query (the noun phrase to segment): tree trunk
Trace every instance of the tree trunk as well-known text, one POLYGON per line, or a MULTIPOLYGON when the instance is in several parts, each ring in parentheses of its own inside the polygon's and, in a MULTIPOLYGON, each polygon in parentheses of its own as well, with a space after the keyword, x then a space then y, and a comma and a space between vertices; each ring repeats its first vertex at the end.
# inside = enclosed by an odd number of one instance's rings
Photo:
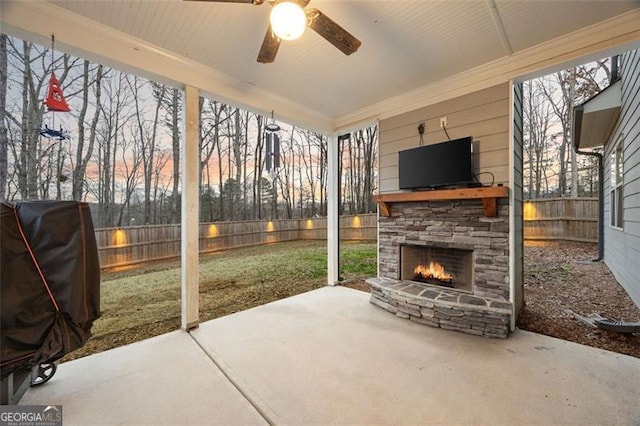
POLYGON ((0 34, 0 200, 5 200, 6 196, 8 171, 8 141, 5 115, 6 109, 7 77, 7 36, 4 34, 0 34))
POLYGON ((236 108, 234 112, 234 121, 235 133, 232 146, 235 166, 236 166, 235 181, 231 198, 232 202, 231 213, 233 218, 237 220, 242 218, 242 209, 238 207, 240 204, 240 193, 242 174, 243 163, 242 154, 242 142, 243 134, 242 136, 240 109, 236 108))
POLYGON ((32 73, 31 64, 32 60, 31 55, 32 43, 23 42, 23 58, 24 62, 23 83, 22 137, 22 144, 20 152, 20 162, 19 183, 21 195, 23 199, 37 199, 38 167, 37 155, 39 138, 39 132, 42 126, 42 116, 44 112, 38 98, 40 84, 36 85, 32 79, 36 76, 32 73))
POLYGON ((573 111, 575 98, 576 84, 576 70, 574 66, 571 70, 571 74, 569 92, 567 101, 568 105, 567 108, 568 112, 567 121, 567 139, 571 156, 571 197, 578 197, 578 173, 577 154, 573 146, 572 128, 573 124, 573 111))
POLYGON ((263 119, 261 115, 256 115, 257 133, 257 140, 254 157, 256 160, 254 175, 253 194, 253 205, 254 219, 262 219, 262 183, 263 161, 263 146, 264 142, 263 125, 263 119))
POLYGON ((96 137, 96 129, 100 112, 101 83, 103 72, 103 68, 101 64, 97 68, 95 84, 95 100, 96 106, 93 118, 90 125, 88 143, 86 151, 84 151, 85 137, 85 119, 89 101, 89 88, 90 84, 89 77, 89 61, 85 60, 83 69, 84 73, 83 77, 82 96, 82 107, 78 119, 78 141, 76 153, 75 165, 73 173, 72 190, 72 199, 78 201, 82 201, 83 197, 83 192, 87 165, 93 153, 93 149, 96 137))
POLYGON ((180 134, 178 126, 179 124, 179 113, 180 89, 174 88, 172 95, 171 122, 172 132, 172 149, 173 167, 172 186, 171 209, 171 223, 178 223, 180 215, 179 212, 179 190, 180 168, 180 134))

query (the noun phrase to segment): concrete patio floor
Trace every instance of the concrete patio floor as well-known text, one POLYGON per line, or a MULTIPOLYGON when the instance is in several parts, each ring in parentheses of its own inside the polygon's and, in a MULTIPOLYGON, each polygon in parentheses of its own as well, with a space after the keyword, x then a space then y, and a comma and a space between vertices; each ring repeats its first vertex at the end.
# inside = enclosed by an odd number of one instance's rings
POLYGON ((28 390, 20 404, 63 404, 64 424, 355 424, 562 424, 640 425, 640 359, 575 344, 519 330, 505 340, 483 338, 419 325, 399 318, 370 304, 366 293, 340 287, 328 287, 207 322, 189 334, 178 331, 60 365, 56 376, 47 384, 28 390))

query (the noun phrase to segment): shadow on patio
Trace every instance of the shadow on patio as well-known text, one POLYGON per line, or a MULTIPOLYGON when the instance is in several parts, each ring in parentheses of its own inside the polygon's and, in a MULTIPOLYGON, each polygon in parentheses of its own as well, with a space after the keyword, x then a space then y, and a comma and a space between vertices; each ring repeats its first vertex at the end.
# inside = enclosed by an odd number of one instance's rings
POLYGON ((334 423, 437 424, 450 423, 479 424, 514 423, 636 424, 640 419, 640 360, 519 330, 505 340, 484 338, 423 326, 396 317, 368 303, 368 294, 340 287, 327 287, 207 322, 189 334, 178 331, 63 364, 51 383, 27 391, 20 404, 63 404, 64 424, 203 424, 224 423, 323 424, 334 423))

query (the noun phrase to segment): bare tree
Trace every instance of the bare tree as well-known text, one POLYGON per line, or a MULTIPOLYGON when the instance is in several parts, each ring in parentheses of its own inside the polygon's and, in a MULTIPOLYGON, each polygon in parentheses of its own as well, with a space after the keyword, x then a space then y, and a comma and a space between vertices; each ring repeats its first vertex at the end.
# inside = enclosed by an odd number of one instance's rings
POLYGON ((179 194, 180 162, 180 140, 179 117, 181 111, 180 90, 175 87, 172 92, 171 102, 167 105, 168 113, 170 117, 170 123, 169 125, 172 137, 172 154, 173 168, 171 198, 171 211, 170 222, 175 223, 179 221, 180 214, 179 203, 179 194))
POLYGON ((552 120, 553 112, 545 94, 534 81, 528 81, 524 83, 525 97, 526 101, 523 107, 525 165, 527 166, 525 172, 525 179, 528 190, 529 196, 539 198, 541 194, 541 186, 543 182, 543 174, 547 165, 547 155, 549 146, 549 129, 555 122, 552 120))
POLYGON ((223 180, 223 161, 222 144, 220 140, 215 145, 217 153, 218 165, 218 172, 219 194, 219 203, 218 207, 219 211, 219 216, 220 220, 225 220, 224 201, 224 196, 225 194, 223 180))
POLYGON ((242 163, 242 217, 243 220, 249 219, 248 208, 248 180, 247 176, 248 172, 249 150, 250 141, 249 140, 249 134, 250 114, 248 111, 244 111, 242 115, 242 155, 240 160, 242 163))
POLYGON ((3 34, 0 34, 0 200, 4 200, 6 197, 7 184, 8 166, 8 142, 5 112, 6 108, 7 82, 7 36, 3 34))
POLYGON ((562 129, 562 142, 559 146, 558 153, 559 158, 558 187, 559 195, 569 194, 574 197, 579 193, 578 166, 577 157, 573 146, 572 135, 574 106, 579 104, 597 93, 609 82, 610 74, 608 67, 608 60, 601 60, 594 63, 571 68, 555 73, 552 78, 542 78, 537 81, 538 87, 546 97, 548 102, 558 119, 562 129), (567 165, 570 165, 570 189, 567 177, 567 165), (599 70, 604 74, 605 78, 598 78, 599 70))
POLYGON ((371 126, 365 129, 361 129, 355 132, 354 138, 358 141, 362 151, 362 168, 364 172, 362 179, 362 188, 361 197, 362 197, 360 213, 365 213, 375 211, 375 206, 373 205, 372 198, 373 193, 376 189, 375 185, 376 179, 377 149, 378 142, 377 135, 377 126, 371 126))
MULTIPOLYGON (((169 223, 175 223, 179 221, 180 215, 180 198, 179 194, 180 172, 180 128, 179 124, 182 107, 180 92, 179 88, 167 89, 171 92, 161 99, 155 99, 163 110, 165 114, 163 120, 163 124, 171 136, 172 167, 171 190, 169 197, 161 192, 161 203, 165 203, 166 198, 171 199, 168 214, 163 207, 159 210, 169 223)), ((200 106, 204 99, 200 98, 200 106)))
POLYGON ((284 205, 286 215, 284 216, 288 219, 293 218, 293 208, 295 204, 295 189, 292 182, 294 175, 294 156, 292 153, 291 145, 293 138, 294 127, 291 127, 290 134, 288 139, 282 138, 280 145, 280 167, 276 173, 278 186, 284 205))
POLYGON ((164 86, 156 83, 151 83, 152 95, 155 101, 153 112, 153 116, 150 122, 146 120, 144 112, 141 105, 143 97, 141 90, 144 84, 140 82, 137 77, 133 77, 133 81, 129 80, 129 84, 133 92, 136 115, 137 130, 138 132, 137 139, 141 148, 140 152, 142 161, 144 180, 143 179, 144 191, 143 202, 144 206, 143 215, 143 223, 147 224, 154 223, 152 203, 152 185, 153 175, 155 168, 157 137, 159 122, 160 110, 166 95, 168 89, 164 86))
MULTIPOLYGON (((234 131, 233 136, 230 140, 232 141, 231 149, 233 153, 233 158, 232 160, 235 166, 235 174, 233 190, 230 195, 230 217, 233 219, 237 219, 240 217, 239 213, 240 199, 241 195, 240 192, 242 175, 242 171, 244 163, 242 156, 243 148, 243 139, 241 121, 241 116, 239 108, 235 108, 233 113, 234 121, 234 131)), ((231 165, 228 170, 231 174, 231 165)))
POLYGON ((101 104, 101 117, 98 135, 98 152, 96 168, 98 169, 98 200, 101 206, 99 210, 99 223, 103 226, 114 226, 116 221, 115 216, 115 210, 117 154, 120 147, 123 129, 128 125, 134 113, 131 109, 132 101, 125 74, 120 72, 112 72, 106 71, 105 75, 112 74, 111 78, 106 78, 103 82, 104 100, 101 104))
POLYGON ((139 185, 140 178, 139 171, 142 160, 141 147, 134 142, 128 143, 124 133, 121 138, 123 142, 121 151, 121 166, 119 172, 121 179, 124 183, 120 189, 120 207, 116 226, 123 226, 124 213, 129 210, 133 196, 139 185))
MULTIPOLYGON (((42 116, 45 110, 39 99, 39 94, 44 82, 44 74, 38 77, 32 71, 32 62, 36 60, 32 55, 32 43, 22 42, 22 53, 21 57, 23 66, 22 79, 22 120, 18 123, 21 127, 21 141, 19 153, 19 160, 15 165, 18 176, 18 185, 22 199, 37 199, 37 177, 36 169, 37 165, 36 156, 40 130, 42 126, 42 116)), ((43 56, 45 51, 41 51, 35 56, 43 56)))
POLYGON ((263 160, 264 138, 263 128, 264 120, 261 115, 255 114, 257 132, 257 136, 254 154, 255 161, 254 166, 253 196, 252 201, 253 207, 254 219, 262 219, 262 205, 263 173, 263 160))
POLYGON ((166 190, 164 191, 167 182, 163 178, 165 168, 171 157, 171 150, 158 150, 154 162, 154 167, 152 171, 152 197, 154 201, 153 212, 152 216, 154 219, 154 224, 163 223, 165 222, 163 215, 166 190))
MULTIPOLYGON (((316 197, 317 197, 316 193, 318 189, 318 185, 316 171, 317 167, 314 167, 319 160, 318 156, 319 152, 317 141, 318 134, 302 129, 298 129, 301 134, 300 149, 300 157, 303 163, 303 167, 300 168, 304 170, 310 201, 310 209, 309 213, 312 217, 317 214, 316 197)), ((300 186, 303 186, 303 180, 300 176, 300 186)))
POLYGON ((317 140, 320 156, 319 161, 317 165, 318 169, 317 175, 319 176, 319 200, 320 198, 319 214, 322 216, 326 215, 327 179, 328 162, 327 161, 327 140, 323 135, 315 133, 315 139, 317 140))
POLYGON ((171 205, 168 219, 169 223, 175 223, 179 222, 180 216, 180 207, 179 203, 180 199, 179 191, 180 177, 180 132, 179 119, 182 109, 182 105, 180 97, 180 89, 175 88, 171 90, 171 96, 167 96, 163 104, 166 114, 164 123, 171 136, 172 179, 171 180, 171 205))
POLYGON ((88 60, 85 60, 83 66, 82 101, 82 105, 80 113, 78 117, 78 137, 72 183, 72 198, 79 201, 83 199, 83 190, 85 183, 85 176, 88 162, 93 154, 93 149, 96 138, 96 129, 100 114, 101 88, 103 73, 103 68, 101 64, 96 67, 95 85, 94 88, 95 103, 93 116, 89 130, 88 144, 86 150, 84 149, 85 139, 85 118, 89 102, 90 90, 90 64, 88 60))

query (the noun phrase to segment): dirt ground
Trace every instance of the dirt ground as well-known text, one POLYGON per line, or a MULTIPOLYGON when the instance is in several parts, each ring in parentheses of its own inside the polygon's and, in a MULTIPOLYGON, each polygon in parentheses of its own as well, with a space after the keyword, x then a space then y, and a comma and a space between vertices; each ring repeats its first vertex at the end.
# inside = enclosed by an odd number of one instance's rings
MULTIPOLYGON (((526 242, 525 247, 525 305, 517 321, 517 326, 522 329, 586 345, 640 358, 640 334, 624 334, 602 330, 594 327, 576 318, 576 314, 587 318, 595 314, 611 319, 629 321, 640 321, 640 310, 632 301, 616 280, 605 264, 601 262, 590 262, 597 256, 597 248, 596 244, 563 242, 526 242)), ((344 285, 363 291, 369 291, 369 286, 363 281, 354 281, 344 285)))
POLYGON ((597 246, 593 244, 571 243, 527 242, 525 246, 525 305, 516 323, 520 328, 574 342, 640 358, 640 334, 623 334, 594 328, 576 318, 575 314, 587 317, 597 314, 610 319, 629 321, 640 321, 640 310, 632 301, 603 262, 590 262, 597 254, 597 246))

